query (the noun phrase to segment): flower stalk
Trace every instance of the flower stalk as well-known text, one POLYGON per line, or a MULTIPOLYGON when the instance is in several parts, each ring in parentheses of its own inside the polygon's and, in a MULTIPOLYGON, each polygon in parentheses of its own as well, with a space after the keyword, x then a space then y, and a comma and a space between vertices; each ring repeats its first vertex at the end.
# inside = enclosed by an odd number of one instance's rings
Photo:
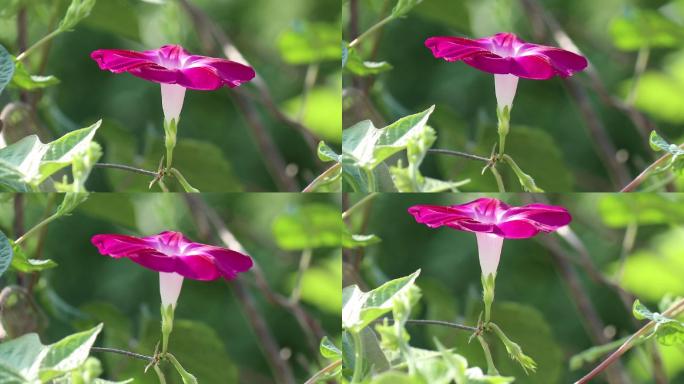
POLYGON ((484 317, 484 324, 485 326, 490 323, 491 315, 491 307, 493 303, 495 294, 495 282, 496 274, 492 273, 485 277, 484 273, 481 277, 483 288, 484 317))

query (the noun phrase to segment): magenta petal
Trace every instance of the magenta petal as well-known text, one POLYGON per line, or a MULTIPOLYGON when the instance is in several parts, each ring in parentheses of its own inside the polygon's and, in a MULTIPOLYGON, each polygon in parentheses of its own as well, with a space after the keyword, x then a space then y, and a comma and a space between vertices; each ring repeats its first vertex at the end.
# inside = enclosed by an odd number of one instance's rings
POLYGON ((535 226, 539 231, 550 232, 567 225, 571 222, 572 218, 570 214, 564 207, 552 206, 541 204, 532 204, 522 207, 516 207, 509 210, 502 216, 501 221, 504 223, 518 221, 525 221, 535 226))
POLYGON ((140 52, 124 50, 113 50, 104 49, 93 51, 90 56, 94 59, 102 70, 108 70, 115 73, 119 73, 128 71, 144 65, 149 65, 154 63, 147 54, 140 52))
POLYGON ((477 69, 494 74, 511 74, 519 77, 531 79, 548 79, 556 75, 566 77, 587 67, 587 61, 583 56, 558 48, 524 42, 512 33, 500 33, 493 36, 477 39, 470 39, 459 37, 432 37, 427 39, 425 44, 432 52, 436 58, 442 58, 448 61, 461 61, 477 69))
POLYGON ((253 264, 249 256, 224 248, 192 242, 179 232, 166 231, 157 235, 140 238, 130 236, 102 234, 93 236, 92 242, 102 254, 118 258, 125 257, 142 266, 160 272, 174 272, 187 278, 198 280, 212 280, 222 277, 226 279, 233 279, 240 273, 249 270, 253 264))
POLYGON ((530 56, 523 56, 512 59, 512 64, 510 69, 510 73, 521 78, 524 78, 536 80, 545 80, 550 78, 557 74, 554 68, 546 56, 532 55, 530 56))
POLYGON ((251 258, 238 252, 219 247, 205 246, 200 250, 192 252, 203 252, 212 256, 213 260, 218 271, 224 279, 231 280, 237 277, 238 273, 244 272, 248 270, 253 266, 253 262, 251 258))
POLYGON ((428 47, 436 58, 443 58, 448 61, 455 61, 470 57, 475 54, 487 52, 486 45, 477 41, 469 39, 457 37, 430 37, 425 42, 425 46, 428 47))
POLYGON ((212 68, 206 67, 196 67, 192 68, 188 68, 180 70, 180 75, 178 78, 177 84, 189 89, 200 90, 215 90, 223 86, 223 84, 219 76, 212 68))
POLYGON ((185 49, 178 45, 165 45, 158 49, 140 52, 124 50, 117 50, 103 49, 92 52, 91 56, 98 64, 101 70, 109 70, 115 73, 127 72, 149 81, 168 84, 177 84, 186 88, 198 90, 214 90, 224 86, 235 87, 254 78, 256 74, 251 67, 228 60, 189 54, 185 49))
POLYGON ((447 206, 417 205, 409 208, 408 212, 413 215, 417 222, 425 224, 430 227, 440 227, 459 220, 468 219, 469 217, 466 213, 460 212, 447 206))
POLYGON ((177 262, 177 257, 166 255, 154 249, 147 249, 128 256, 130 260, 146 268, 159 272, 177 272, 178 267, 177 262))
POLYGON ((175 272, 183 276, 191 279, 208 281, 206 280, 214 280, 219 277, 220 273, 215 264, 215 261, 210 257, 206 255, 192 255, 188 256, 181 256, 177 258, 178 260, 175 272))
POLYGON ((541 232, 551 232, 569 224, 572 218, 566 209, 562 207, 539 204, 532 204, 520 207, 511 207, 497 199, 489 198, 481 198, 462 205, 442 206, 416 205, 409 208, 409 213, 415 217, 416 221, 431 227, 447 226, 451 228, 463 231, 494 234, 507 238, 526 238, 531 237, 541 232))
POLYGON ((100 234, 92 237, 91 240, 92 244, 96 246, 101 254, 117 258, 126 257, 132 254, 149 249, 150 245, 145 239, 129 236, 114 234, 100 234))
POLYGON ((170 70, 155 64, 149 64, 128 70, 129 73, 137 77, 150 81, 156 82, 158 83, 175 84, 178 82, 179 75, 177 70, 170 70))
POLYGON ((568 77, 575 73, 583 70, 588 66, 588 62, 586 58, 582 56, 572 52, 552 47, 539 47, 536 51, 549 59, 558 75, 562 77, 568 77))
POLYGON ((501 223, 497 225, 500 235, 505 238, 516 239, 520 239, 533 237, 540 232, 538 228, 532 223, 524 220, 518 221, 512 221, 501 223))
POLYGON ((233 61, 216 59, 207 59, 202 61, 203 65, 213 68, 218 74, 224 84, 232 88, 249 81, 253 79, 256 74, 253 68, 233 61))

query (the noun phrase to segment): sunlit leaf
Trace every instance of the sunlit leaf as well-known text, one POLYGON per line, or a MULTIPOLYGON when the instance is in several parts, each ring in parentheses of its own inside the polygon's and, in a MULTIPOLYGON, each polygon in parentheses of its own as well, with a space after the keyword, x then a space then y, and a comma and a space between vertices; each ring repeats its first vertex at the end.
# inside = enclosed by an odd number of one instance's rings
POLYGON ((13 251, 12 246, 9 240, 1 230, 0 233, 0 278, 9 267, 12 261, 13 255, 13 251))
POLYGON ((41 143, 36 135, 29 136, 7 147, 0 149, 0 188, 12 191, 27 191, 35 189, 45 180, 61 169, 71 165, 75 155, 88 148, 101 122, 99 121, 89 127, 73 131, 52 142, 45 144, 41 143))
MULTIPOLYGON (((316 265, 309 267, 301 277, 301 291, 300 293, 302 301, 319 309, 323 312, 339 316, 339 312, 342 304, 341 292, 342 282, 342 276, 340 267, 341 259, 341 253, 337 251, 336 256, 326 259, 322 265, 316 265)), ((296 279, 294 272, 291 281, 293 287, 296 279)))
POLYGON ((643 47, 671 47, 680 45, 684 36, 684 30, 683 26, 677 24, 657 11, 649 10, 629 9, 625 14, 613 20, 610 26, 610 32, 615 46, 622 50, 637 50, 643 47))
POLYGON ((12 268, 20 272, 26 273, 37 272, 56 267, 57 263, 50 259, 32 259, 27 256, 21 247, 11 242, 13 250, 13 256, 11 264, 12 268))
POLYGON ((343 289, 343 299, 342 322, 343 328, 350 330, 352 332, 358 332, 372 322, 391 310, 394 302, 402 294, 408 291, 413 285, 421 270, 418 270, 411 275, 389 281, 377 288, 367 292, 363 292, 355 285, 347 287, 343 289))
POLYGON ((306 96, 300 95, 286 101, 283 105, 284 110, 291 118, 295 119, 299 118, 302 106, 302 101, 306 101, 301 121, 314 134, 324 140, 337 144, 341 142, 342 120, 338 117, 342 115, 341 94, 342 91, 340 85, 316 86, 308 92, 306 96))
POLYGON ((0 45, 0 95, 12 78, 15 70, 15 66, 13 58, 5 48, 4 46, 0 45))
POLYGON ((328 162, 329 161, 341 162, 341 155, 338 154, 323 141, 321 141, 318 146, 317 151, 318 156, 320 160, 328 162))
POLYGON ((684 322, 665 316, 657 312, 652 312, 637 300, 633 303, 633 315, 639 320, 647 319, 656 323, 653 329, 646 337, 653 337, 655 336, 659 343, 667 346, 684 343, 684 322))
POLYGON ((341 55, 340 45, 341 31, 339 26, 333 23, 319 23, 297 22, 288 30, 281 34, 278 40, 278 45, 281 55, 286 62, 292 64, 307 64, 340 59, 341 55))
POLYGON ((681 223, 684 219, 684 198, 677 195, 661 195, 651 194, 647 195, 637 194, 631 194, 627 196, 620 196, 608 194, 600 198, 598 206, 598 211, 604 223, 611 227, 625 227, 631 224, 649 225, 669 223, 681 223))
POLYGON ((339 210, 334 206, 326 204, 313 203, 299 207, 295 211, 282 214, 275 218, 272 229, 276 242, 279 247, 288 250, 295 250, 310 249, 324 247, 339 247, 341 243, 341 230, 343 225, 339 210))
POLYGON ((352 48, 347 50, 347 55, 345 59, 343 68, 358 76, 367 76, 376 75, 393 69, 392 65, 384 61, 380 62, 364 61, 359 54, 352 48))
POLYGON ((320 351, 321 355, 327 359, 335 360, 337 359, 341 359, 342 355, 342 351, 326 336, 324 336, 320 344, 320 351))
POLYGON ((434 105, 428 109, 420 113, 404 117, 385 128, 376 128, 370 120, 362 121, 343 131, 343 156, 351 160, 356 166, 371 170, 379 164, 394 154, 406 148, 407 143, 412 136, 421 134, 426 127, 427 120, 434 109, 434 105))
POLYGON ((43 76, 31 75, 26 69, 22 62, 17 62, 15 65, 15 71, 10 84, 11 86, 30 91, 33 90, 46 88, 60 83, 59 79, 54 76, 43 76))
POLYGON ((364 235, 362 234, 353 234, 344 226, 342 234, 342 243, 343 247, 348 248, 364 247, 378 243, 382 240, 379 237, 373 234, 364 235))
POLYGON ((51 345, 42 345, 37 334, 31 333, 10 341, 0 344, 0 381, 10 383, 26 383, 47 382, 58 377, 62 376, 84 364, 89 355, 90 349, 102 328, 101 324, 89 330, 70 335, 51 345))

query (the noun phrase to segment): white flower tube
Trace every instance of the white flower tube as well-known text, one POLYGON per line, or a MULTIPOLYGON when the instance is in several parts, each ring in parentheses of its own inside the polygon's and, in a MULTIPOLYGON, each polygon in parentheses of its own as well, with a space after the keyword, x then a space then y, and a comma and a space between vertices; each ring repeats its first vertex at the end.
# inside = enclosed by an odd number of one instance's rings
POLYGON ((161 91, 162 105, 165 121, 169 122, 174 119, 177 123, 183 106, 186 89, 185 87, 175 84, 169 84, 161 83, 161 91))
POLYGON ((176 273, 159 272, 160 291, 161 301, 164 309, 170 305, 175 309, 178 298, 180 294, 184 278, 184 277, 176 273))
POLYGON ((506 106, 510 112, 517 88, 518 81, 518 77, 514 75, 508 74, 503 75, 499 74, 494 74, 495 82, 495 90, 498 109, 502 112, 506 106))
POLYGON ((483 276, 487 277, 491 274, 496 274, 500 258, 504 238, 490 233, 476 233, 478 248, 479 260, 483 276))

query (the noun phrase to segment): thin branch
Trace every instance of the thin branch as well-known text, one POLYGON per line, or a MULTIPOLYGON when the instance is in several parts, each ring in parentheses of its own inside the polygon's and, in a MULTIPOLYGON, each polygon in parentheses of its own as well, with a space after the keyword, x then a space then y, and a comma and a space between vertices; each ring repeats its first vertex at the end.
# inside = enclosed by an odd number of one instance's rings
MULTIPOLYGON (((201 42, 206 51, 213 51, 212 46, 214 42, 219 45, 224 55, 229 59, 242 63, 249 64, 242 54, 225 33, 203 10, 187 0, 179 0, 183 8, 188 14, 194 23, 201 42)), ((314 155, 317 151, 318 138, 306 126, 286 115, 276 104, 268 87, 258 73, 255 78, 249 83, 257 88, 261 101, 272 116, 297 132, 302 136, 314 155)), ((236 88, 232 90, 231 94, 237 94, 244 98, 253 97, 242 88, 236 88)), ((322 165, 317 161, 317 165, 322 165)))
POLYGON ((111 353, 123 355, 129 357, 136 359, 143 360, 149 362, 155 361, 155 357, 119 349, 114 348, 100 347, 91 347, 91 352, 96 352, 111 353))
POLYGON ((314 192, 315 188, 321 183, 325 181, 341 170, 341 163, 336 163, 318 176, 306 187, 301 191, 306 193, 310 192, 314 192))
POLYGON ((155 172, 122 164, 102 163, 97 163, 93 166, 96 168, 107 168, 114 169, 123 170, 148 176, 153 177, 157 177, 159 173, 155 172))
POLYGON ((342 364, 342 360, 338 360, 333 362, 319 371, 306 381, 304 384, 314 384, 327 375, 331 372, 335 370, 342 364))
MULTIPOLYGON (((625 165, 617 161, 615 155, 617 151, 607 131, 596 110, 592 105, 585 89, 579 85, 578 81, 574 78, 562 79, 578 107, 592 138, 598 154, 610 176, 613 183, 621 186, 630 178, 625 165)), ((562 48, 575 52, 580 51, 560 25, 542 6, 537 0, 521 0, 527 14, 539 24, 546 24, 553 37, 562 48)), ((537 30, 537 37, 541 39, 543 31, 537 30)), ((590 66, 587 72, 592 71, 590 66)))
POLYGON ((348 218, 353 213, 357 210, 373 200, 375 198, 379 196, 379 193, 375 192, 367 195, 362 198, 358 202, 342 213, 342 219, 344 220, 348 218))
MULTIPOLYGON (((280 306, 290 312, 298 322, 307 339, 309 346, 313 353, 318 354, 318 341, 324 337, 325 333, 318 321, 308 314, 299 303, 293 303, 286 297, 274 291, 269 285, 258 263, 255 261, 251 271, 254 275, 256 286, 270 303, 280 306)), ((240 250, 242 246, 227 228, 226 225, 216 212, 206 205, 201 199, 197 199, 192 196, 187 196, 187 199, 193 208, 193 212, 203 212, 207 219, 214 227, 222 241, 230 248, 240 250)))
MULTIPOLYGON (((619 191, 622 192, 632 192, 640 185, 653 173, 664 164, 671 159, 672 155, 671 153, 667 153, 655 161, 651 164, 635 178, 619 191)), ((679 146, 680 149, 684 149, 684 143, 679 146)))
POLYGON ((472 154, 459 151, 444 149, 428 149, 428 153, 437 154, 441 154, 453 156, 460 157, 468 159, 480 161, 488 163, 491 162, 491 159, 484 157, 472 154))
POLYGON ((367 30, 357 37, 351 42, 349 43, 348 47, 351 48, 355 47, 357 45, 364 39, 380 29, 387 23, 394 19, 394 15, 389 15, 372 26, 367 30))
MULTIPOLYGON (((585 376, 574 383, 577 384, 582 384, 587 383, 618 360, 621 356, 634 346, 635 342, 641 337, 651 331, 655 327, 656 321, 650 321, 636 332, 628 339, 614 352, 585 376)), ((662 313, 663 316, 673 318, 684 312, 684 299, 680 299, 679 301, 671 305, 667 310, 662 313)))
MULTIPOLYGON (((579 277, 560 247, 556 238, 549 236, 543 236, 543 242, 547 247, 550 250, 559 273, 565 282, 571 297, 578 310, 583 316, 579 317, 584 320, 587 331, 595 344, 605 344, 610 341, 603 332, 604 325, 586 290, 585 290, 579 277)), ((629 382, 624 371, 619 367, 615 367, 607 371, 609 383, 627 383, 629 382)))
MULTIPOLYGON (((462 324, 439 320, 417 319, 411 319, 404 322, 408 325, 429 325, 442 326, 461 330, 465 331, 476 332, 479 330, 477 327, 470 326, 462 324)), ((389 318, 384 318, 374 321, 377 323, 381 323, 386 320, 392 325, 396 320, 389 318)))
POLYGON ((259 340, 259 344, 264 351, 277 383, 291 384, 295 384, 295 379, 291 368, 287 362, 280 357, 280 347, 275 338, 269 329, 264 317, 259 312, 256 303, 253 297, 246 288, 239 278, 228 283, 236 297, 241 304, 246 315, 249 320, 256 335, 259 340))

